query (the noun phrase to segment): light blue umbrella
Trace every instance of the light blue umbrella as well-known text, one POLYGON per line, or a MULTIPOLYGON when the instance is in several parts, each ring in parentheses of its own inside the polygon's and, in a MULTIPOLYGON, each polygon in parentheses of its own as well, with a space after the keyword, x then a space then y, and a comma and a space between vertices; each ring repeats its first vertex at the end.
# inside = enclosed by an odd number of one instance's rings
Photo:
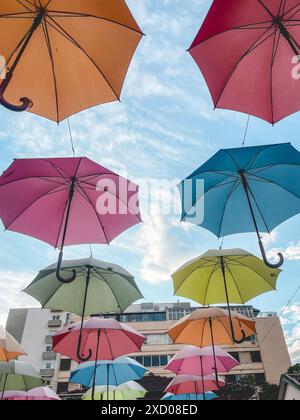
POLYGON ((283 255, 279 253, 280 261, 276 264, 271 264, 267 259, 260 232, 270 232, 283 222, 300 213, 300 153, 290 144, 276 144, 274 145, 229 149, 221 150, 180 184, 180 188, 182 203, 182 221, 197 224, 211 232, 220 238, 225 236, 239 233, 256 232, 264 261, 271 268, 280 268, 284 261, 283 255), (195 217, 195 210, 204 197, 204 221, 199 224, 199 217, 195 217), (204 180, 204 191, 198 189, 199 180, 204 180))
POLYGON ((180 395, 166 394, 162 399, 162 400, 167 401, 189 401, 191 400, 202 401, 206 400, 207 401, 219 398, 216 394, 212 392, 207 392, 209 393, 205 393, 205 397, 204 399, 203 394, 186 394, 180 395))
POLYGON ((142 379, 147 370, 146 368, 132 358, 126 357, 121 357, 113 361, 99 361, 95 369, 95 362, 88 362, 81 365, 71 373, 70 381, 71 383, 80 384, 88 388, 97 386, 106 385, 107 387, 107 393, 109 396, 109 386, 119 386, 130 381, 134 381, 142 379))

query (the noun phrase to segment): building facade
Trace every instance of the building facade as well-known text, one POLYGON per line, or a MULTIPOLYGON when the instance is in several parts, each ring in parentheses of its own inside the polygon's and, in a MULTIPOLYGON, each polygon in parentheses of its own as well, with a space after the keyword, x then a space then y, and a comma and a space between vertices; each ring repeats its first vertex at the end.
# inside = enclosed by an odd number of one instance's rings
MULTIPOLYGON (((26 359, 38 370, 45 381, 61 394, 78 390, 78 386, 68 383, 70 371, 77 367, 76 363, 51 351, 51 336, 67 323, 78 321, 78 317, 63 312, 35 309, 24 310, 12 309, 9 314, 7 325, 8 330, 22 345, 29 355, 26 359)), ((245 375, 253 375, 258 383, 266 381, 272 384, 279 384, 281 376, 289 369, 291 363, 280 320, 275 313, 262 314, 251 306, 238 306, 234 308, 240 313, 256 320, 257 336, 250 338, 241 345, 223 347, 240 362, 240 366, 227 376, 228 382, 235 382, 245 375)), ((141 353, 130 355, 149 369, 150 373, 160 377, 173 377, 172 373, 165 370, 167 363, 183 346, 174 345, 167 333, 168 329, 176 322, 196 309, 188 303, 177 303, 160 304, 146 303, 129 307, 122 315, 105 315, 105 317, 113 317, 122 322, 129 324, 147 338, 141 353)))

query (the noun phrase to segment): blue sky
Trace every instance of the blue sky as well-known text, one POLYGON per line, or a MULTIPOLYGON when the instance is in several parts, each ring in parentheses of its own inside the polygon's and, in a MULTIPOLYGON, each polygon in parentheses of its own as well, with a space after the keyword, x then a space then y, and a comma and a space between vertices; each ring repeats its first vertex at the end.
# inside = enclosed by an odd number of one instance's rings
MULTIPOLYGON (((203 0, 159 0, 128 0, 129 5, 146 36, 142 41, 132 63, 123 91, 122 102, 98 107, 71 118, 72 131, 77 155, 87 156, 107 167, 141 184, 142 205, 144 224, 136 227, 124 234, 108 247, 93 246, 94 257, 120 264, 134 274, 145 297, 151 301, 174 301, 170 274, 183 263, 209 249, 219 247, 219 241, 211 234, 199 228, 179 223, 178 216, 164 216, 155 206, 150 215, 147 211, 147 188, 150 179, 182 180, 221 148, 241 146, 247 119, 246 115, 221 110, 213 111, 213 106, 204 81, 196 65, 186 51, 197 32, 211 3, 203 0)), ((40 269, 54 262, 57 257, 56 252, 48 246, 35 240, 12 233, 0 231, 0 321, 4 322, 9 307, 38 305, 20 292, 40 269)), ((15 157, 71 156, 71 151, 66 122, 59 126, 29 114, 16 115, 0 108, 0 171, 4 170, 15 157)), ((278 293, 271 293, 254 300, 252 304, 264 311, 275 311, 280 312, 300 283, 299 272, 300 258, 299 215, 277 229, 271 237, 266 239, 266 245, 271 255, 277 248, 284 252, 287 260, 278 287, 278 293)), ((296 114, 273 127, 262 121, 252 118, 247 139, 248 146, 261 144, 291 142, 300 150, 299 126, 300 115, 296 114)), ((300 294, 297 295, 283 319, 293 360, 300 360, 300 294)), ((225 239, 224 247, 239 247, 258 254, 257 242, 254 235, 239 235, 225 239)), ((69 248, 66 252, 67 259, 89 256, 88 246, 69 248)), ((158 190, 153 190, 151 198, 157 198, 158 190)), ((162 199, 168 199, 166 191, 162 190, 162 199)), ((174 192, 174 198, 179 206, 178 195, 174 192)))

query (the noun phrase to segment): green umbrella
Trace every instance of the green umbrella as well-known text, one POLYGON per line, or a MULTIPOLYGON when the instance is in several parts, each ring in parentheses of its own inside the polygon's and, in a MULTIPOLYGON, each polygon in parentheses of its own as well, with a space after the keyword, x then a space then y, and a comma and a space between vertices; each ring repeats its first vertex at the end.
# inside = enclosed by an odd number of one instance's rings
MULTIPOLYGON (((136 400, 142 398, 147 394, 147 390, 137 383, 137 382, 131 381, 130 382, 123 384, 119 386, 110 386, 110 391, 111 392, 107 393, 107 386, 97 386, 95 389, 95 400, 103 401, 110 400, 125 400, 129 401, 132 400, 136 400)), ((81 398, 84 400, 92 400, 92 388, 81 398)))
POLYGON ((5 391, 28 391, 35 388, 41 387, 43 383, 40 377, 33 367, 27 363, 22 362, 13 360, 9 362, 0 362, 0 392, 2 392, 1 401, 3 398, 5 391))
MULTIPOLYGON (((73 271, 76 271, 76 279, 71 283, 61 283, 57 278, 56 274, 57 264, 53 265, 41 271, 35 279, 23 292, 35 298, 41 303, 43 308, 61 310, 76 314, 82 317, 82 321, 81 330, 82 330, 84 317, 90 315, 110 313, 119 313, 123 312, 133 303, 143 297, 137 285, 133 276, 124 269, 117 265, 100 261, 93 258, 79 260, 65 261, 62 265, 62 276, 67 278, 73 271)), ((81 361, 86 361, 90 359, 91 355, 88 357, 82 357, 80 350, 81 346, 81 335, 78 344, 78 359, 81 361)))

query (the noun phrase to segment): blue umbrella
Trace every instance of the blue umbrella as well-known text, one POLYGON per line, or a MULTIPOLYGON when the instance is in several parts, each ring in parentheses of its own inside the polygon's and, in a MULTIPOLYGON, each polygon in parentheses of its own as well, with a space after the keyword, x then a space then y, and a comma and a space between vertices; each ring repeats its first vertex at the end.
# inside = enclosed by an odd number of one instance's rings
POLYGON ((180 395, 166 394, 162 399, 162 400, 167 401, 188 401, 193 400, 202 401, 206 400, 207 401, 219 398, 216 394, 212 392, 207 392, 209 393, 205 393, 205 399, 203 395, 204 394, 186 394, 180 395))
POLYGON ((130 381, 134 381, 142 379, 147 370, 146 368, 132 358, 126 357, 121 357, 113 361, 99 361, 95 367, 95 362, 88 362, 81 365, 71 373, 70 381, 71 383, 80 384, 88 388, 104 385, 107 385, 107 393, 109 396, 109 386, 119 386, 130 381))
POLYGON ((283 254, 278 254, 280 261, 276 264, 271 264, 267 259, 260 232, 270 232, 279 225, 290 218, 300 213, 300 153, 290 144, 277 144, 272 145, 221 150, 180 184, 180 188, 182 203, 182 220, 199 225, 199 221, 192 214, 198 203, 204 198, 204 219, 200 226, 215 234, 218 238, 239 233, 256 232, 264 262, 271 268, 279 268, 284 264, 283 254), (199 180, 204 180, 204 191, 197 191, 199 180))

